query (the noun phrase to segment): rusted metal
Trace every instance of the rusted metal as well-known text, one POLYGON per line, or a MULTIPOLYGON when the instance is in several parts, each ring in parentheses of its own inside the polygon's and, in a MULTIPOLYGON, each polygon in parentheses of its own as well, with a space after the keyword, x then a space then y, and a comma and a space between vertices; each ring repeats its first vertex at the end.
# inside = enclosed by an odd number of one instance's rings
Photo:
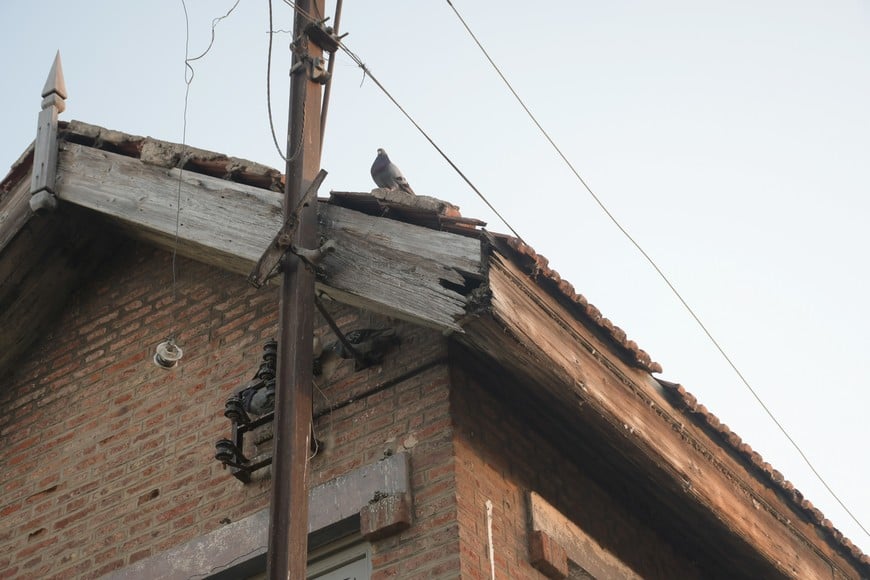
POLYGON ((315 203, 317 191, 328 173, 321 169, 308 188, 305 194, 295 207, 290 216, 286 218, 284 223, 248 276, 248 281, 256 288, 260 288, 271 278, 278 273, 278 269, 286 251, 290 248, 293 236, 298 226, 299 214, 305 205, 315 203))
POLYGON ((312 22, 306 27, 305 32, 311 42, 315 44, 324 52, 335 53, 338 49, 340 40, 335 29, 325 25, 328 20, 328 18, 318 22, 312 22))
POLYGON ((320 298, 315 296, 315 305, 337 338, 337 343, 328 348, 334 351, 340 357, 346 359, 353 358, 355 362, 355 371, 362 370, 382 361, 387 351, 400 342, 395 330, 391 328, 373 329, 358 329, 345 333, 338 326, 334 319, 328 311, 320 298))
POLYGON ((328 311, 320 298, 315 296, 315 304, 324 319, 330 327, 336 337, 346 350, 357 361, 362 361, 362 355, 356 351, 355 347, 348 341, 344 334, 338 326, 334 319, 328 311))
MULTIPOLYGON (((286 254, 279 311, 279 330, 272 475, 272 487, 267 559, 267 576, 271 579, 293 580, 304 578, 306 574, 308 522, 307 473, 311 431, 313 364, 314 273, 294 254, 286 254)), ((310 81, 301 71, 291 76, 287 174, 284 208, 285 221, 290 218, 308 184, 313 181, 320 168, 320 85, 310 81)), ((313 248, 317 246, 317 220, 315 204, 303 204, 299 216, 299 224, 293 236, 293 245, 298 248, 313 248)), ((305 14, 323 13, 323 0, 297 0, 294 21, 294 38, 300 38, 311 21, 305 14)), ((293 67, 307 59, 322 57, 322 50, 312 43, 302 42, 299 50, 293 50, 293 67)))
POLYGON ((244 442, 245 434, 253 431, 274 421, 274 412, 269 412, 246 423, 233 422, 231 438, 218 440, 215 445, 215 459, 230 468, 230 473, 244 483, 249 482, 252 473, 273 463, 272 454, 257 461, 253 461, 244 455, 244 442))
MULTIPOLYGON (((322 154, 325 130, 330 98, 335 59, 335 53, 338 47, 336 42, 336 47, 328 51, 330 54, 327 70, 327 77, 322 100, 320 126, 320 150, 322 154)), ((332 32, 336 37, 339 33, 339 29, 341 18, 343 0, 337 0, 335 8, 335 18, 332 32)))
POLYGON ((241 396, 234 394, 226 401, 224 414, 232 423, 243 424, 251 423, 251 420, 244 408, 241 396))
POLYGON ((231 439, 221 439, 216 444, 215 458, 226 466, 230 467, 231 474, 244 483, 249 481, 251 473, 272 463, 271 457, 255 462, 248 459, 244 454, 245 445, 244 440, 245 434, 274 421, 274 408, 260 409, 253 406, 252 402, 257 395, 270 389, 274 394, 276 370, 277 343, 274 339, 264 343, 262 361, 252 379, 242 388, 226 400, 224 414, 231 422, 231 439))

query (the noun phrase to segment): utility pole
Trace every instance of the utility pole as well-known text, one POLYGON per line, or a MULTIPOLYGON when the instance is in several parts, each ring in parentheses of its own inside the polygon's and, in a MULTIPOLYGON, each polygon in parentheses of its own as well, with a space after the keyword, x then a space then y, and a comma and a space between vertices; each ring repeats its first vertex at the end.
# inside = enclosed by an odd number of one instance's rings
MULTIPOLYGON (((310 445, 312 398, 314 292, 314 273, 291 251, 284 256, 280 303, 272 475, 267 572, 271 580, 301 580, 305 578, 307 558, 308 508, 307 474, 310 445)), ((284 217, 288 221, 298 209, 299 225, 292 237, 292 248, 315 249, 318 242, 316 197, 299 209, 300 201, 320 169, 320 125, 321 85, 312 81, 315 59, 322 58, 322 49, 308 38, 307 29, 313 22, 307 15, 319 19, 323 12, 323 0, 295 0, 293 53, 291 74, 284 217)))

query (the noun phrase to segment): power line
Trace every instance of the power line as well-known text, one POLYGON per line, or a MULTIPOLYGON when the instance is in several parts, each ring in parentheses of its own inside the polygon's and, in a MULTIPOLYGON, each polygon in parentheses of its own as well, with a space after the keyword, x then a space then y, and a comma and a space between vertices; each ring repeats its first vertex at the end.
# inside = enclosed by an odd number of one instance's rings
MULTIPOLYGON (((269 125, 274 145, 278 153, 282 160, 287 161, 287 157, 282 150, 279 144, 274 125, 271 103, 271 70, 272 52, 273 36, 277 31, 273 29, 273 17, 272 0, 267 0, 269 19, 269 32, 267 65, 266 86, 266 90, 267 110, 269 125)), ((291 32, 289 31, 280 31, 283 32, 291 32)))
MULTIPOLYGON (((430 136, 372 73, 362 59, 347 47, 342 41, 338 40, 338 47, 353 60, 356 65, 363 71, 364 77, 368 77, 399 110, 475 193, 504 224, 518 240, 523 241, 520 235, 464 173, 430 136)), ((292 0, 284 0, 285 3, 301 14, 313 21, 317 21, 313 16, 300 9, 292 0)))
POLYGON ((185 29, 185 53, 184 64, 185 92, 182 119, 182 138, 178 184, 176 196, 176 204, 175 229, 171 262, 173 304, 176 300, 177 284, 177 273, 176 264, 180 222, 180 206, 184 160, 186 144, 187 120, 190 86, 193 79, 192 68, 189 62, 189 52, 190 36, 189 15, 185 1, 181 0, 184 15, 185 29), (192 72, 188 76, 188 71, 192 72))
POLYGON ((844 503, 817 470, 804 452, 764 402, 746 378, 705 325, 653 259, 614 216, 581 176, 574 166, 543 127, 490 56, 464 19, 450 0, 445 0, 498 75, 542 134, 610 220, 634 246, 654 269, 708 338, 720 354, 766 413, 798 453, 816 477, 862 531, 870 537, 870 533, 844 503))
POLYGON ((211 35, 209 44, 202 53, 195 57, 188 57, 187 51, 189 44, 189 33, 188 12, 184 0, 181 0, 184 9, 186 29, 185 58, 185 65, 190 74, 189 80, 186 79, 188 85, 192 82, 194 71, 190 63, 203 58, 209 53, 213 46, 215 39, 215 28, 220 22, 230 16, 241 1, 237 0, 224 15, 214 18, 211 24, 211 35))
MULTIPOLYGON (((190 26, 188 9, 185 0, 181 0, 184 15, 185 31, 185 48, 184 69, 185 89, 182 125, 182 135, 181 150, 179 160, 179 174, 176 198, 176 210, 175 229, 171 262, 173 303, 176 299, 177 287, 177 253, 180 225, 180 209, 182 185, 186 151, 186 141, 189 99, 190 90, 195 74, 192 62, 202 59, 209 53, 214 44, 216 26, 233 12, 241 0, 237 0, 225 14, 212 20, 211 27, 211 37, 208 45, 202 53, 195 57, 189 57, 190 39, 190 26)), ((171 337, 174 341, 174 329, 171 337)))
MULTIPOLYGON (((289 162, 294 160, 299 155, 302 150, 302 136, 301 132, 296 146, 296 152, 289 157, 282 151, 278 141, 274 125, 271 103, 271 67, 273 38, 274 34, 279 32, 286 33, 291 31, 273 29, 273 17, 272 0, 267 0, 269 19, 269 35, 267 65, 267 84, 266 89, 268 121, 274 145, 279 155, 284 162, 289 162)), ((294 38, 293 43, 307 41, 303 38, 294 38)), ((305 110, 303 107, 302 124, 304 128, 305 120, 305 110)), ((297 8, 300 13, 305 12, 297 8)), ((286 146, 290 147, 289 142, 286 146)))
MULTIPOLYGON (((571 171, 610 220, 630 242, 652 267, 704 333, 761 407, 790 443, 823 486, 864 533, 870 537, 870 533, 839 497, 818 471, 801 448, 764 402, 724 349, 655 261, 616 218, 591 188, 534 115, 496 64, 450 0, 446 1, 491 65, 529 117, 571 171)), ((371 72, 364 62, 343 43, 339 41, 339 46, 374 83, 427 140, 516 237, 523 241, 517 232, 403 107, 371 72)), ((284 2, 313 21, 314 17, 299 9, 292 0, 284 0, 284 2)))
POLYGON ((483 194, 458 167, 452 160, 435 142, 429 135, 402 106, 371 72, 363 62, 342 43, 339 43, 340 48, 353 59, 356 63, 363 71, 366 76, 371 79, 384 94, 426 139, 454 170, 469 186, 490 209, 505 225, 513 234, 518 240, 523 241, 519 234, 483 194))

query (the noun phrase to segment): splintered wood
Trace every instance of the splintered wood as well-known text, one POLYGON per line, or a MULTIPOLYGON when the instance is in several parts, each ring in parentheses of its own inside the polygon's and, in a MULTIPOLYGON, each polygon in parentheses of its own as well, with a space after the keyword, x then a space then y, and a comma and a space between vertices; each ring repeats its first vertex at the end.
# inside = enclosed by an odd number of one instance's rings
MULTIPOLYGON (((247 276, 283 224, 280 195, 275 192, 193 172, 145 164, 141 160, 68 142, 61 148, 57 195, 61 200, 91 209, 110 218, 130 235, 169 250, 177 244, 179 254, 247 276)), ((320 240, 332 240, 337 248, 318 264, 318 288, 338 301, 444 331, 461 331, 458 321, 465 313, 465 277, 481 277, 480 240, 376 217, 319 202, 320 240)))

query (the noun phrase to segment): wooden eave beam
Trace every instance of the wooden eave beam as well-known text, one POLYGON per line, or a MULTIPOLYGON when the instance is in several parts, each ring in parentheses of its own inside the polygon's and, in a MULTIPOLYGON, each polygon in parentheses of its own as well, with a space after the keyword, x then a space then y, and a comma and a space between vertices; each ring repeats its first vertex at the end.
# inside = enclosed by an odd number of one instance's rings
POLYGON ((772 570, 777 570, 783 577, 816 578, 861 578, 859 567, 821 537, 820 530, 772 487, 758 480, 751 467, 676 410, 652 376, 624 362, 513 263, 496 253, 490 257, 487 280, 491 294, 488 313, 464 325, 466 332, 456 340, 491 359, 524 382, 545 391, 548 399, 558 401, 565 413, 592 424, 592 429, 613 446, 612 452, 621 455, 626 465, 636 465, 647 486, 656 486, 655 494, 666 494, 677 511, 684 502, 691 503, 691 512, 707 516, 698 526, 715 526, 732 539, 732 544, 752 551, 772 570))
MULTIPOLYGON (((177 245, 178 253, 235 273, 247 275, 282 225, 281 197, 275 192, 188 171, 149 165, 141 160, 65 141, 60 148, 56 195, 62 201, 80 206, 110 218, 129 234, 167 250, 177 245), (177 214, 178 198, 182 210, 177 214)), ((317 203, 321 240, 333 240, 337 248, 318 264, 318 289, 345 303, 447 332, 462 332, 458 321, 465 313, 465 277, 481 277, 480 242, 475 239, 375 217, 324 203, 317 203)))

